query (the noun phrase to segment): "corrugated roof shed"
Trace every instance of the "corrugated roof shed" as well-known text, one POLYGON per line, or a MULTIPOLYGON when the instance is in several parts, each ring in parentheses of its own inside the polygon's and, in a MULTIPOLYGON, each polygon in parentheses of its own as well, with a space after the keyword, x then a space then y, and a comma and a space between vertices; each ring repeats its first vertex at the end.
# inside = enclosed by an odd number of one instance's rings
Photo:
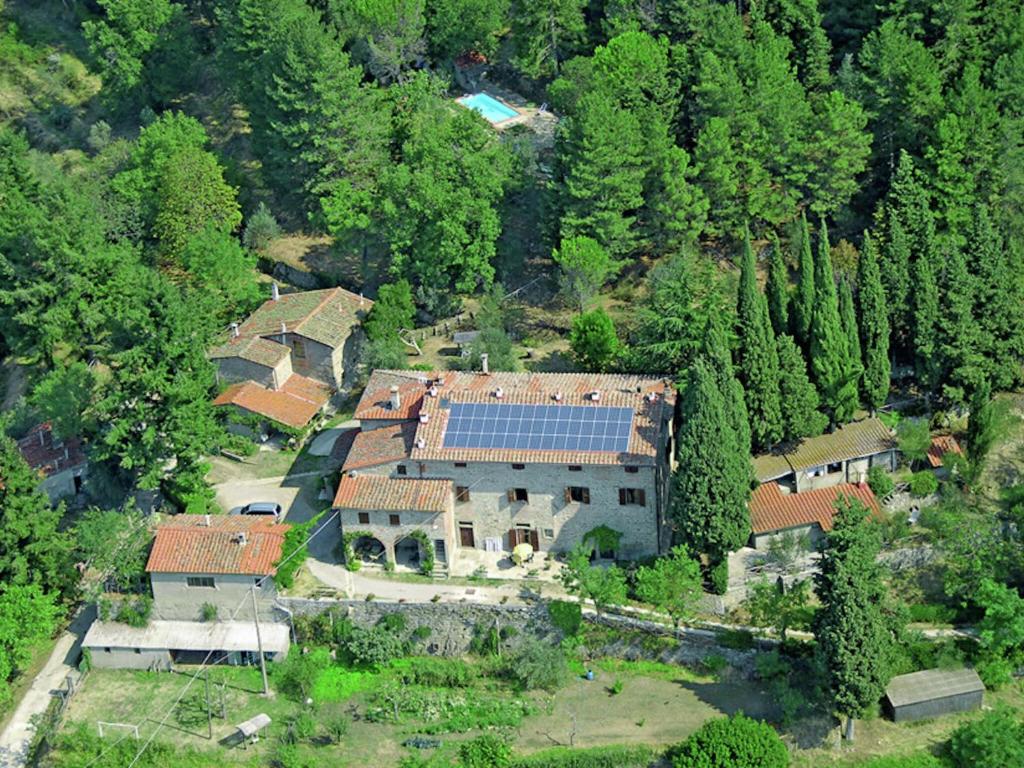
MULTIPOLYGON (((212 651, 255 651, 258 647, 254 622, 218 621, 205 622, 152 620, 144 627, 133 627, 117 622, 95 620, 91 625, 83 642, 84 646, 91 649, 108 647, 121 649, 138 648, 145 650, 212 651)), ((288 650, 290 638, 288 624, 261 622, 261 639, 265 652, 281 653, 288 650)))
POLYGON ((810 438, 806 438, 791 446, 784 446, 774 453, 756 457, 753 461, 755 475, 762 482, 780 477, 792 471, 797 471, 882 453, 896 448, 896 440, 891 430, 878 418, 869 418, 844 425, 833 432, 810 438))
POLYGON ((886 689, 886 695, 892 706, 898 707, 970 693, 984 692, 984 684, 974 669, 963 668, 959 669, 932 669, 897 676, 892 679, 886 689))

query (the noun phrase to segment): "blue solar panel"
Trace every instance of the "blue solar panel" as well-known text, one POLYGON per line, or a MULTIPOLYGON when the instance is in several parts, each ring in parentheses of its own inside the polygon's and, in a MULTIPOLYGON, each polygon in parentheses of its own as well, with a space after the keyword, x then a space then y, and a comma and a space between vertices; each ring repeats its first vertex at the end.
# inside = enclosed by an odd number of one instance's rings
POLYGON ((468 448, 626 452, 632 428, 633 408, 623 407, 551 405, 524 405, 504 403, 476 404, 452 403, 450 409, 443 444, 444 448, 468 448))

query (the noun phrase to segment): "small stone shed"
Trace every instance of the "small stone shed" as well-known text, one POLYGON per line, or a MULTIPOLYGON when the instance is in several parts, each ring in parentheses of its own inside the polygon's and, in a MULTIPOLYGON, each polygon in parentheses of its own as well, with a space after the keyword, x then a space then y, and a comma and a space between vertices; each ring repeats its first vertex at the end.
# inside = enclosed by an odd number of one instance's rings
POLYGON ((886 710, 896 723, 934 717, 945 714, 979 709, 982 705, 984 685, 974 669, 963 668, 950 670, 933 669, 897 676, 891 680, 886 690, 886 710))

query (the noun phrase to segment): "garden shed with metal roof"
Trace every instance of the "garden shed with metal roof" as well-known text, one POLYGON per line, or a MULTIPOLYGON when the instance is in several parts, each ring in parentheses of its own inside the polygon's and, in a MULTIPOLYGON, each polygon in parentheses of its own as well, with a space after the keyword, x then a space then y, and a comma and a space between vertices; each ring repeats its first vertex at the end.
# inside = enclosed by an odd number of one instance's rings
POLYGON ((933 669, 897 676, 892 679, 886 689, 886 710, 895 722, 901 722, 928 718, 950 713, 979 709, 982 705, 984 685, 975 670, 967 668, 954 669, 933 669))

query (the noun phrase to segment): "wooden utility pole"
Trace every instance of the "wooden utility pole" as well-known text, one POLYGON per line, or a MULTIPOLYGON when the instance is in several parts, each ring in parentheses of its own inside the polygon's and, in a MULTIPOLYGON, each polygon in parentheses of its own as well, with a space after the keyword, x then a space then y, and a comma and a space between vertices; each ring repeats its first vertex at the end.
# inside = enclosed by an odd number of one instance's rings
POLYGON ((208 724, 208 740, 212 740, 212 714, 210 692, 209 670, 208 667, 205 671, 205 686, 206 704, 208 724))
POLYGON ((251 592, 254 615, 254 619, 258 650, 263 686, 263 695, 269 696, 269 688, 264 654, 258 616, 258 607, 255 582, 251 587, 251 592))

